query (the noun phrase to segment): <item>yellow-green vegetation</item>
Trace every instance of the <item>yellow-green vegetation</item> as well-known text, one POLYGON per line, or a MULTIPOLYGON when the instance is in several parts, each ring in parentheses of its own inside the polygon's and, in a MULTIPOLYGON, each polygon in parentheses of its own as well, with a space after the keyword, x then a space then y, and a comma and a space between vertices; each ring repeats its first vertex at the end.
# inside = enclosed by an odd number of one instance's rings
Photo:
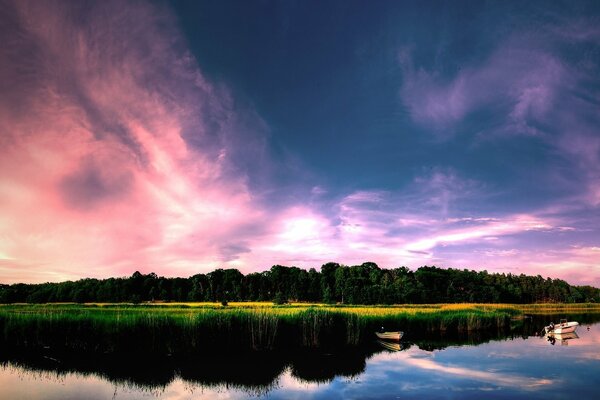
POLYGON ((353 346, 372 339, 374 331, 383 326, 388 330, 402 330, 413 333, 446 331, 455 332, 482 330, 505 330, 510 328, 510 320, 526 314, 600 313, 600 304, 545 304, 523 305, 501 304, 444 304, 377 306, 354 306, 295 303, 277 306, 270 303, 229 303, 228 307, 217 303, 175 303, 117 304, 96 303, 80 305, 63 303, 38 305, 0 305, 0 339, 4 345, 34 347, 38 346, 103 352, 126 351, 153 351, 167 353, 201 352, 221 346, 242 349, 266 349, 296 347, 353 346))

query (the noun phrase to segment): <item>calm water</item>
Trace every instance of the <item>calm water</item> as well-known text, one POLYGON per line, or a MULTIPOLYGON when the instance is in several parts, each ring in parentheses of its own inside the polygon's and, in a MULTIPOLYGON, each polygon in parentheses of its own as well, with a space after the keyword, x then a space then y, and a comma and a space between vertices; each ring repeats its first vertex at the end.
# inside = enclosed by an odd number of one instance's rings
POLYGON ((374 342, 373 347, 340 354, 325 354, 321 353, 232 355, 189 360, 141 360, 119 359, 87 360, 80 357, 59 359, 48 356, 3 355, 3 364, 0 368, 0 399, 130 399, 147 398, 170 399, 233 399, 265 397, 271 399, 342 399, 481 398, 560 399, 570 397, 581 399, 597 398, 600 375, 600 322, 579 326, 577 338, 551 343, 545 338, 526 335, 492 340, 474 337, 451 341, 440 339, 419 340, 415 338, 396 349, 386 349, 374 342))

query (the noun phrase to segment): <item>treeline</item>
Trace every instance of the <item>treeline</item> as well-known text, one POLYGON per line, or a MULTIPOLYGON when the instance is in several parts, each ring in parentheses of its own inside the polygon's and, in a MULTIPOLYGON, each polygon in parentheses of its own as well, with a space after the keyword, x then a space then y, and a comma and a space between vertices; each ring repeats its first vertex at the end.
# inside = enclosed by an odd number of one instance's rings
POLYGON ((186 278, 170 278, 136 272, 129 278, 87 279, 57 283, 0 285, 0 303, 93 302, 120 302, 175 301, 179 302, 194 301, 272 301, 279 304, 295 301, 355 304, 442 303, 474 302, 481 303, 590 302, 600 302, 600 289, 589 286, 573 286, 562 280, 533 276, 479 272, 470 270, 446 269, 425 266, 413 271, 405 267, 390 269, 381 269, 374 263, 368 262, 361 265, 346 266, 335 263, 324 264, 319 271, 276 265, 267 271, 244 275, 236 269, 218 269, 206 274, 199 274, 186 278))

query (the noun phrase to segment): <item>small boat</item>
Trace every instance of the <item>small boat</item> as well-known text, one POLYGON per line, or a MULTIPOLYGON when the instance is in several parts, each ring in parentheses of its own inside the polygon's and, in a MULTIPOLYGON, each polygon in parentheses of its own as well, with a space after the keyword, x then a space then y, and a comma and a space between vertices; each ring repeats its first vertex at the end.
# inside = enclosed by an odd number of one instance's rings
POLYGON ((545 334, 560 334, 571 333, 575 332, 580 323, 573 321, 568 323, 566 319, 561 319, 559 324, 554 324, 552 323, 544 328, 545 334))
POLYGON ((394 340, 399 341, 402 337, 404 333, 401 331, 398 331, 394 332, 375 332, 375 333, 379 339, 386 340, 394 340))

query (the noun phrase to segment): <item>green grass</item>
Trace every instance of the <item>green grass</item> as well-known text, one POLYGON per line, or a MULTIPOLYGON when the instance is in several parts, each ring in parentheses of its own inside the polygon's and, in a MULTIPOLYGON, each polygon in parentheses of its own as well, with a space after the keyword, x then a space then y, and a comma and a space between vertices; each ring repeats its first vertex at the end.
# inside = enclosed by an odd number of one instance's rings
POLYGON ((355 346, 373 339, 373 332, 383 326, 388 330, 401 330, 413 333, 505 330, 510 328, 510 319, 526 313, 600 312, 599 305, 555 305, 457 304, 379 306, 339 306, 298 304, 275 306, 270 303, 231 303, 226 308, 217 303, 181 303, 177 304, 90 304, 0 305, 0 342, 6 346, 99 352, 156 352, 165 354, 186 353, 199 353, 222 349, 235 350, 345 346, 355 346))

